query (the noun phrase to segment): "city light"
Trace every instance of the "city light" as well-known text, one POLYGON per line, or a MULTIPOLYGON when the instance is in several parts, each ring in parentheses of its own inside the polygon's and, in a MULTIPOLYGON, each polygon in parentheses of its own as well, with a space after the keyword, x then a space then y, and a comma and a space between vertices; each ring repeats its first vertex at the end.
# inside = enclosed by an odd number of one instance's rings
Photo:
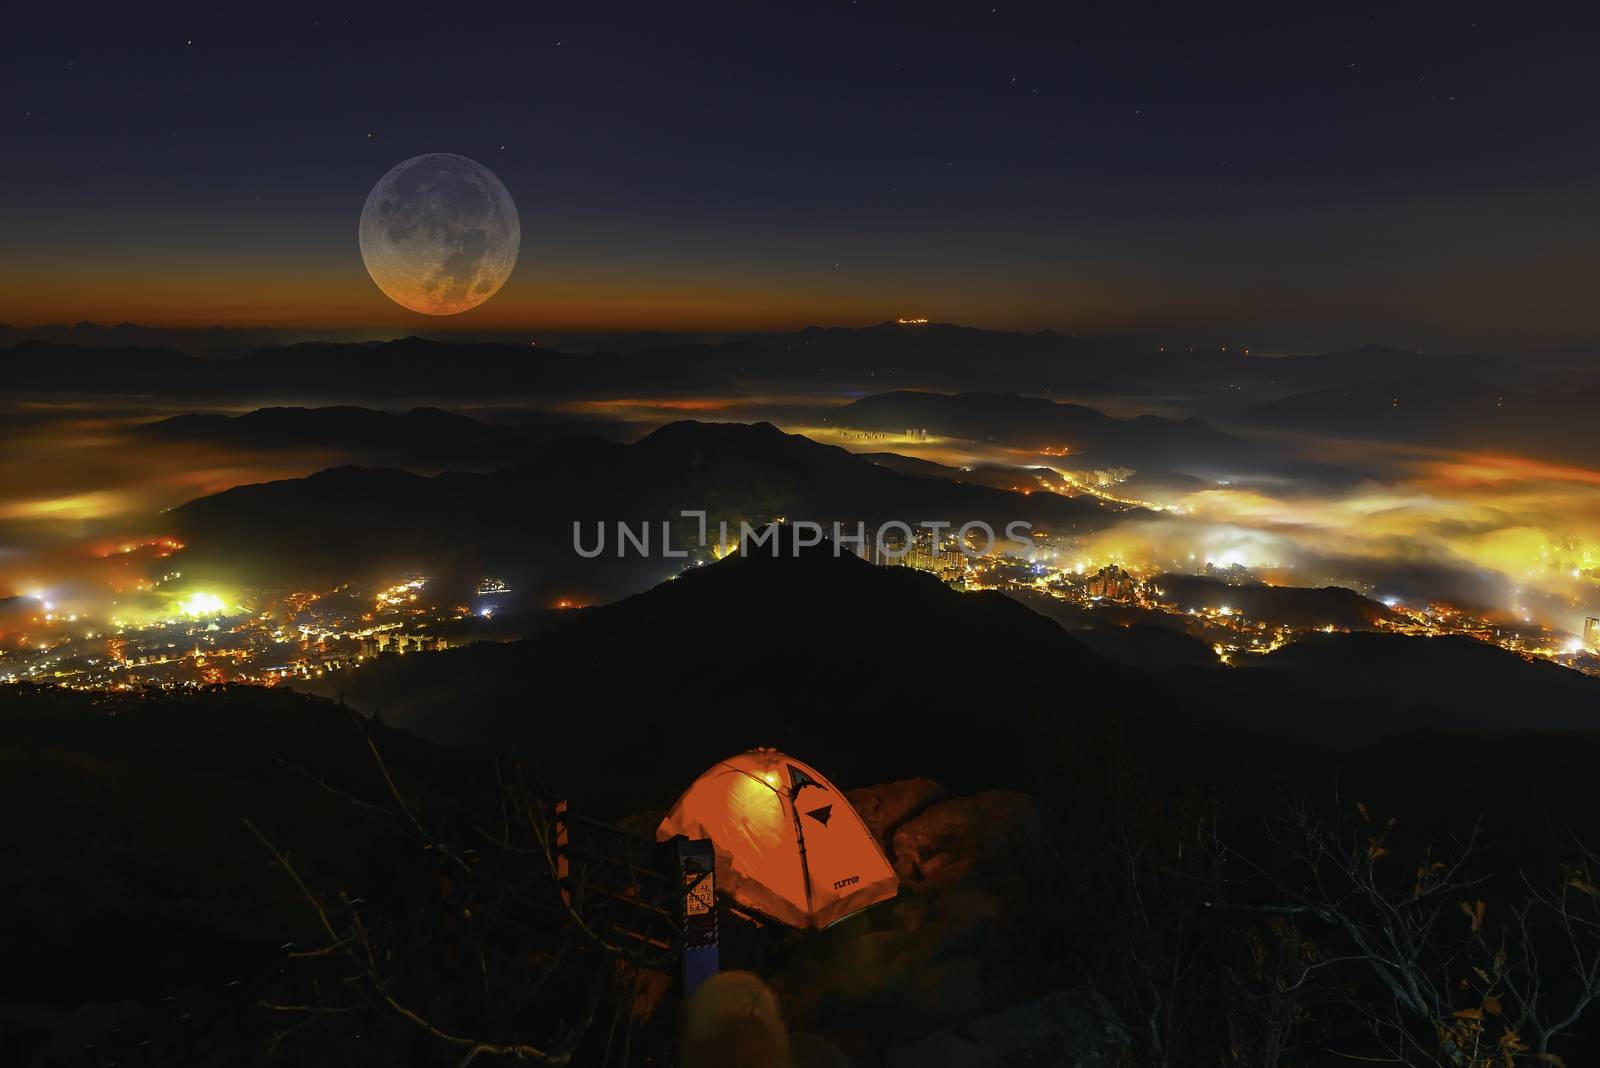
POLYGON ((208 592, 196 591, 177 603, 176 607, 182 615, 192 617, 203 617, 219 615, 226 611, 227 606, 221 597, 208 592))

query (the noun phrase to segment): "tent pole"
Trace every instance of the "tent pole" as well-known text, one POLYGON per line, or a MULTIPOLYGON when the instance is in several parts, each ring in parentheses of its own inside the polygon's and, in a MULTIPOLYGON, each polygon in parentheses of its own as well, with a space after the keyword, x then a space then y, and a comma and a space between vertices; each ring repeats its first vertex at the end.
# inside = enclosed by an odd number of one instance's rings
POLYGON ((814 910, 812 898, 812 884, 810 876, 805 838, 798 808, 794 804, 794 796, 791 788, 788 799, 796 833, 798 850, 806 899, 806 915, 808 924, 814 922, 814 910))

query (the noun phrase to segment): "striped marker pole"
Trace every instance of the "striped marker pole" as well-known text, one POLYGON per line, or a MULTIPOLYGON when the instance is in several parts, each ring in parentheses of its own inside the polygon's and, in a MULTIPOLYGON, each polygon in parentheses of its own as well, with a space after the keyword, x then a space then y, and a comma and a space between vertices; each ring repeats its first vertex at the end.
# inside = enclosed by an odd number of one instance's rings
POLYGON ((569 829, 567 820, 568 804, 566 798, 556 802, 553 831, 557 884, 564 906, 570 909, 572 905, 572 893, 570 879, 570 862, 568 854, 569 838, 569 829))
POLYGON ((678 848, 683 889, 684 911, 683 964, 684 998, 690 998, 699 985, 720 971, 719 934, 715 890, 715 857, 711 839, 679 839, 678 848))

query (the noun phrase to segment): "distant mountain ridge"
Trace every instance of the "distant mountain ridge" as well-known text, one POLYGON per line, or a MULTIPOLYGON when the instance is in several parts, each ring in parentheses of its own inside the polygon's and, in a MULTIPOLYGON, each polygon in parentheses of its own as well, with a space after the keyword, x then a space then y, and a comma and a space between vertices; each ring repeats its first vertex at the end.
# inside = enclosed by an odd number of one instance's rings
POLYGON ((446 396, 618 389, 694 388, 733 381, 820 384, 870 389, 1012 390, 1070 396, 1152 391, 1266 397, 1408 375, 1454 374, 1512 385, 1529 377, 1529 365, 1497 356, 1432 356, 1380 346, 1317 355, 1251 356, 1236 350, 1147 350, 1113 339, 1078 338, 1049 331, 1020 333, 934 323, 887 322, 867 327, 811 327, 801 331, 745 334, 712 343, 670 335, 572 335, 579 352, 471 338, 277 344, 273 333, 168 331, 130 326, 103 328, 91 324, 26 331, 0 326, 0 343, 17 342, 0 353, 1 388, 185 395, 238 391, 261 397, 388 395, 446 396), (227 360, 203 360, 173 350, 187 348, 238 356, 227 360), (592 351, 591 346, 609 341, 617 350, 592 351))
MULTIPOLYGON (((609 436, 622 429, 599 418, 551 413, 532 418, 521 412, 516 426, 502 426, 432 406, 392 412, 350 405, 318 407, 267 407, 240 414, 188 413, 140 425, 136 433, 145 438, 260 450, 322 450, 343 453, 353 465, 391 465, 433 471, 448 467, 479 471, 501 469, 539 458, 533 443, 558 437, 609 436)), ((928 428, 943 433, 952 425, 975 436, 993 425, 1004 441, 1072 443, 1073 456, 1047 460, 1071 467, 1138 465, 1140 479, 1151 484, 1176 481, 1198 487, 1202 482, 1165 469, 1164 465, 1192 462, 1224 464, 1234 468, 1251 460, 1251 445, 1197 420, 1178 421, 1151 416, 1129 420, 1112 418, 1088 408, 1023 397, 974 394, 945 398, 955 410, 952 416, 916 408, 943 395, 890 394, 860 400, 821 418, 822 423, 844 426, 841 420, 865 411, 864 422, 887 431, 903 420, 935 420, 928 428)), ((883 451, 856 455, 902 474, 1011 490, 1040 487, 1058 477, 1041 456, 1035 462, 1023 455, 1013 464, 987 463, 958 468, 883 451)))
POLYGON ((1531 370, 1525 362, 1492 355, 1431 355, 1379 345, 1326 353, 1263 357, 1239 349, 1159 347, 1153 350, 1115 339, 1081 338, 1046 330, 1032 333, 987 330, 938 322, 911 324, 890 321, 866 327, 813 327, 790 333, 746 335, 715 346, 671 350, 674 355, 731 377, 824 382, 850 381, 873 389, 1010 390, 1081 397, 1107 393, 1164 392, 1277 396, 1323 386, 1379 380, 1403 374, 1466 374, 1510 383, 1526 379, 1531 370))
POLYGON ((672 521, 681 546, 697 524, 679 516, 684 509, 704 509, 713 539, 719 521, 765 523, 777 517, 846 524, 937 519, 989 521, 1000 538, 1012 520, 1061 531, 1096 529, 1131 511, 1088 498, 1020 493, 901 474, 838 448, 784 433, 769 424, 718 424, 687 421, 666 425, 632 445, 594 439, 569 438, 529 445, 519 465, 490 473, 448 472, 429 478, 398 470, 346 466, 302 478, 238 487, 184 504, 169 515, 186 545, 184 572, 314 574, 345 578, 379 569, 503 575, 528 591, 606 601, 651 586, 686 566, 684 560, 617 555, 615 523, 650 523, 658 538, 662 521, 672 521), (584 560, 573 549, 574 523, 591 533, 599 523, 613 529, 606 553, 584 560))
POLYGON ((518 433, 433 407, 421 407, 397 414, 356 406, 332 406, 319 408, 285 407, 264 408, 237 415, 194 413, 175 416, 141 426, 138 433, 150 438, 262 449, 328 449, 434 466, 450 464, 491 464, 500 468, 516 462, 530 449, 530 439, 518 433))
POLYGON ((184 396, 318 397, 434 397, 562 394, 622 388, 667 391, 716 386, 721 380, 670 359, 616 354, 567 354, 546 349, 495 344, 455 344, 410 337, 386 342, 344 343, 312 342, 258 350, 232 360, 209 359, 161 348, 114 349, 28 341, 0 350, 0 389, 184 396))
POLYGON ((232 358, 260 348, 284 343, 291 332, 271 327, 243 327, 163 328, 125 322, 109 325, 81 321, 73 324, 49 324, 28 328, 0 323, 0 347, 31 341, 95 348, 169 349, 192 355, 216 358, 232 358))
MULTIPOLYGON (((310 340, 356 344, 374 340, 373 329, 335 330, 261 326, 162 327, 128 322, 109 324, 81 321, 72 324, 54 323, 25 327, 0 322, 0 348, 32 340, 95 348, 165 348, 196 356, 221 359, 235 358, 263 348, 284 346, 310 340)), ((462 330, 453 326, 432 339, 448 344, 509 344, 519 348, 530 339, 553 350, 574 353, 628 353, 701 343, 695 335, 674 331, 587 329, 462 330)))
POLYGON ((1397 378, 1381 382, 1335 387, 1293 395, 1250 410, 1245 419, 1251 424, 1278 429, 1462 448, 1478 451, 1492 450, 1600 464, 1600 385, 1575 392, 1532 393, 1506 388, 1475 379, 1435 376, 1397 378))
POLYGON ((1121 420, 1085 406, 1020 395, 973 392, 953 394, 919 391, 898 391, 862 398, 828 414, 823 421, 839 427, 897 434, 913 428, 943 437, 1020 445, 1036 451, 1046 448, 1071 450, 1059 463, 1172 465, 1176 462, 1230 465, 1246 462, 1254 452, 1246 440, 1222 432, 1198 419, 1174 420, 1148 414, 1121 420))

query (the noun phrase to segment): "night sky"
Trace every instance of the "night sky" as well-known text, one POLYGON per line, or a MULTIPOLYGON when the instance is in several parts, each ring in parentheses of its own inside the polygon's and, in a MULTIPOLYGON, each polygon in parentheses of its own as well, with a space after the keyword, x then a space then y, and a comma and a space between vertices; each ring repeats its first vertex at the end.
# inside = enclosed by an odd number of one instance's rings
POLYGON ((1579 8, 1352 6, 896 4, 817 1, 786 4, 383 5, 366 11, 281 5, 14 5, 6 17, 11 48, 0 81, 0 320, 20 325, 79 320, 396 329, 568 327, 720 329, 866 323, 907 314, 988 326, 1231 341, 1266 348, 1362 343, 1538 347, 1600 340, 1592 273, 1600 239, 1600 18, 1579 8), (356 221, 370 187, 399 160, 440 150, 482 161, 510 188, 522 217, 522 257, 506 289, 482 306, 444 323, 394 306, 367 279, 356 243, 356 221))

